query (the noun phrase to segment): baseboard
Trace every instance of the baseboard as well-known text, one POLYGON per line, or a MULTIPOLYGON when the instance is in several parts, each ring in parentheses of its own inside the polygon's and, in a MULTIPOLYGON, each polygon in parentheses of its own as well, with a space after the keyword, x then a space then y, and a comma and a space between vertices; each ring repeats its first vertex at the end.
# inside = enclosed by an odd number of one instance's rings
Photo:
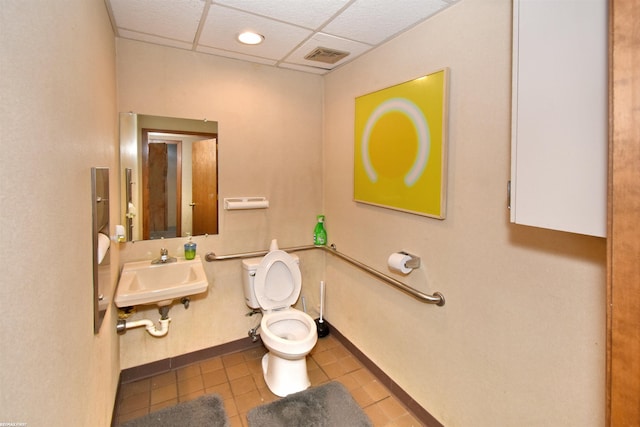
POLYGON ((122 370, 120 377, 120 382, 124 384, 136 381, 176 369, 211 358, 240 351, 248 350, 252 348, 262 346, 261 341, 254 342, 249 338, 242 339, 177 356, 122 370))
MULTIPOLYGON (((261 341, 253 342, 249 337, 239 340, 181 355, 122 370, 120 374, 120 380, 118 385, 112 420, 118 412, 120 385, 150 377, 211 358, 246 350, 256 347, 262 346, 261 341)), ((444 427, 440 422, 421 406, 361 351, 331 324, 327 322, 330 327, 331 335, 343 345, 400 401, 407 407, 417 419, 427 427, 444 427)))
POLYGON ((361 351, 333 326, 330 324, 331 330, 331 334, 342 344, 398 399, 411 411, 413 415, 427 427, 444 427, 441 423, 426 410, 408 394, 361 351))

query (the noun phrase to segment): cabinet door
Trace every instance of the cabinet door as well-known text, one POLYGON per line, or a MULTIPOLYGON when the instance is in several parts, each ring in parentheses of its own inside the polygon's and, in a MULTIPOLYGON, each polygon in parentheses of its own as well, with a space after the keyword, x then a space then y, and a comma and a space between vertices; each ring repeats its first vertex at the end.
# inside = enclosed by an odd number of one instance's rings
POLYGON ((511 221, 520 224, 604 237, 606 233, 607 158, 608 123, 607 0, 514 0, 513 51, 511 221))

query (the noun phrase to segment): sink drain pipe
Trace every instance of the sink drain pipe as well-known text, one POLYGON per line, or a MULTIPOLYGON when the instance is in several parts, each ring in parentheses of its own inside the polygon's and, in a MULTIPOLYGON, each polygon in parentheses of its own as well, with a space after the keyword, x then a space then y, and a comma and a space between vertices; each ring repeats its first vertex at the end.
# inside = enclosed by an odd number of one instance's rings
POLYGON ((118 319, 116 329, 118 333, 124 333, 128 329, 145 326, 148 333, 155 337, 163 337, 169 332, 169 323, 171 319, 168 316, 169 306, 159 308, 161 316, 160 321, 160 328, 158 329, 155 323, 148 319, 127 322, 125 319, 118 319))

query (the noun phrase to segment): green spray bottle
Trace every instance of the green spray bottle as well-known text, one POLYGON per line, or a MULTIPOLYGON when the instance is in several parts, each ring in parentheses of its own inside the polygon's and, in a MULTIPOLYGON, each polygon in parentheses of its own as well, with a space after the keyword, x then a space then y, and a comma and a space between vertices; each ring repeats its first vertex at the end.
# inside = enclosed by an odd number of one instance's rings
POLYGON ((314 236, 314 245, 319 246, 323 246, 327 244, 327 233, 324 226, 325 216, 323 215, 317 215, 317 223, 314 229, 313 238, 314 236))

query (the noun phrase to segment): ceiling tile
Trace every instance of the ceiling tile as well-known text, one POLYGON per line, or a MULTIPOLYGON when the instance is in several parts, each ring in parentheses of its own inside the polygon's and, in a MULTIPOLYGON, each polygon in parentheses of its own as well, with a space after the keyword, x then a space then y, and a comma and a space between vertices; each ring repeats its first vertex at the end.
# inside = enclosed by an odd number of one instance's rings
POLYGON ((346 10, 323 28, 323 32, 370 44, 377 44, 418 23, 450 4, 441 0, 402 0, 398 1, 380 0, 358 0, 346 10))
POLYGON ((244 54, 258 57, 278 60, 284 57, 299 44, 311 35, 312 31, 295 26, 221 6, 213 5, 210 10, 199 40, 199 44, 220 49, 238 52, 244 54), (236 38, 239 33, 249 30, 256 32, 266 37, 264 42, 259 45, 250 46, 239 43, 236 38))
POLYGON ((391 39, 460 0, 104 0, 115 30, 116 36, 151 43, 314 73, 321 74, 351 61, 363 53, 391 39), (334 64, 305 60, 304 56, 318 47, 349 52, 349 55, 334 64), (243 45, 236 40, 237 34, 246 30, 252 30, 264 36, 266 41, 256 46, 243 45))
POLYGON ((311 29, 316 29, 327 21, 349 2, 349 0, 280 0, 276 1, 252 0, 215 0, 214 3, 220 4, 294 24, 311 29))
POLYGON ((184 49, 191 50, 193 46, 192 42, 174 40, 142 33, 134 32, 126 30, 120 30, 119 33, 121 38, 137 40, 160 45, 174 47, 184 49))
POLYGON ((303 66, 303 65, 292 64, 284 62, 283 62, 278 65, 280 68, 284 68, 316 74, 320 74, 321 75, 326 73, 331 70, 329 70, 322 69, 320 68, 303 66))
POLYGON ((205 3, 201 0, 182 0, 178 1, 166 0, 110 0, 114 18, 118 29, 133 31, 153 35, 158 35, 165 38, 189 42, 193 42, 203 11, 205 3))
POLYGON ((197 47, 196 51, 209 54, 247 61, 251 62, 260 63, 268 65, 276 65, 277 61, 278 60, 262 58, 243 54, 232 51, 218 49, 200 45, 197 47))

